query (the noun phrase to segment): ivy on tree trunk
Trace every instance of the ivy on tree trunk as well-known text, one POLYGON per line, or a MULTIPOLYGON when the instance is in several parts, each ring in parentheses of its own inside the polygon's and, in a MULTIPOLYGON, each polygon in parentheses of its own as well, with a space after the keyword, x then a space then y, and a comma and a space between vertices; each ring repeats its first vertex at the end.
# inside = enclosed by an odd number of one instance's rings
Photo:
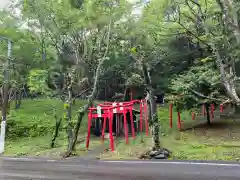
POLYGON ((67 98, 65 103, 64 104, 64 119, 67 123, 67 127, 68 143, 68 152, 71 148, 73 143, 73 134, 72 127, 73 129, 72 120, 72 115, 71 111, 72 107, 72 91, 73 77, 73 73, 67 73, 66 80, 68 94, 68 98, 67 98))
POLYGON ((150 105, 149 107, 151 115, 150 125, 152 130, 152 142, 153 140, 152 149, 153 151, 160 150, 161 146, 160 145, 160 125, 157 113, 157 109, 155 97, 155 90, 152 86, 152 83, 150 74, 146 65, 143 61, 142 63, 142 69, 144 77, 144 78, 146 85, 147 94, 147 98, 146 98, 150 105))

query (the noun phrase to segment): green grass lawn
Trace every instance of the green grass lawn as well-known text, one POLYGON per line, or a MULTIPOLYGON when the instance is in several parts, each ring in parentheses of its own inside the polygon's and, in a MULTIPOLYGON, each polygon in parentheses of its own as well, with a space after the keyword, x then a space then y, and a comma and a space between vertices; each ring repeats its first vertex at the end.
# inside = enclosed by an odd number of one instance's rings
MULTIPOLYGON (((56 99, 36 99, 32 100, 28 99, 29 100, 23 100, 22 104, 20 109, 15 110, 13 107, 10 111, 10 113, 8 116, 8 138, 12 139, 22 137, 33 137, 42 136, 53 132, 55 127, 56 119, 53 117, 55 112, 58 118, 62 117, 63 113, 63 101, 56 99)), ((72 118, 75 122, 77 117, 76 118, 77 110, 86 102, 82 101, 76 101, 76 102, 72 109, 72 118)), ((63 120, 63 124, 65 123, 63 120)), ((82 123, 85 124, 87 123, 82 123)))
MULTIPOLYGON (((50 145, 53 133, 55 129, 54 111, 58 117, 62 117, 63 103, 61 100, 55 99, 35 99, 31 100, 29 99, 27 100, 23 100, 21 108, 17 110, 12 109, 8 118, 8 129, 6 141, 6 148, 5 155, 22 156, 50 156, 59 157, 61 152, 62 153, 65 151, 67 143, 67 133, 63 129, 56 141, 56 148, 50 149, 50 145)), ((76 149, 77 149, 76 154, 80 155, 86 152, 85 149, 85 136, 87 124, 87 114, 83 120, 82 126, 80 130, 79 139, 84 140, 80 143, 78 143, 76 149)), ((76 118, 77 110, 86 102, 81 100, 76 100, 76 102, 73 106, 72 111, 73 122, 76 122, 76 118)), ((99 138, 93 138, 91 142, 91 149, 100 144, 99 138)), ((66 126, 66 122, 62 121, 62 126, 66 126)))
MULTIPOLYGON (((172 153, 171 159, 184 160, 232 160, 236 161, 240 156, 240 122, 228 119, 224 120, 214 119, 212 126, 208 126, 204 124, 193 129, 181 132, 177 128, 177 123, 176 111, 173 117, 174 121, 173 125, 173 129, 169 129, 169 112, 167 107, 161 107, 158 114, 161 124, 161 129, 162 133, 161 137, 161 143, 162 147, 169 149, 172 153)), ((141 142, 140 134, 135 141, 131 139, 128 145, 125 144, 124 140, 117 145, 115 152, 105 152, 100 155, 100 159, 137 159, 139 155, 148 150, 149 147, 151 147, 152 141, 151 137, 145 137, 143 142, 141 142)), ((191 113, 184 111, 182 116, 185 123, 192 123, 191 117, 191 113)), ((203 121, 202 117, 198 118, 194 121, 203 121)))
MULTIPOLYGON (((198 127, 187 131, 181 132, 177 129, 177 114, 174 110, 173 119, 173 128, 169 129, 169 111, 167 106, 163 107, 159 107, 158 114, 161 125, 161 143, 162 147, 167 148, 174 153, 170 159, 183 159, 206 160, 237 160, 240 155, 240 122, 232 120, 220 121, 216 119, 212 121, 215 122, 211 127, 204 125, 198 127)), ((6 143, 6 148, 5 155, 14 156, 33 156, 54 157, 59 158, 66 149, 66 132, 62 131, 56 141, 56 147, 51 149, 50 144, 55 124, 55 120, 53 116, 54 110, 60 118, 62 114, 63 103, 59 100, 53 99, 35 99, 33 100, 24 100, 20 109, 16 110, 12 109, 8 119, 8 123, 11 126, 6 143)), ((126 145, 123 139, 119 144, 115 145, 117 151, 113 152, 106 151, 100 155, 100 159, 137 159, 139 155, 151 147, 151 137, 144 137, 144 142, 141 142, 141 138, 139 134, 135 140, 130 139, 130 143, 126 145)), ((79 137, 80 142, 77 144, 76 155, 81 156, 85 156, 87 152, 85 148, 86 125, 87 120, 85 116, 79 137)), ((181 118, 184 122, 183 125, 194 122, 191 120, 191 112, 187 111, 181 112, 181 118)), ((93 138, 91 140, 90 150, 100 146, 101 144, 99 138, 93 138)), ((84 101, 76 101, 76 103, 73 107, 73 122, 76 116, 76 112, 79 107, 85 103, 84 101)), ((205 119, 197 117, 195 122, 203 121, 205 119)), ((106 149, 108 146, 108 142, 106 139, 106 149)))
MULTIPOLYGON (((56 144, 55 148, 50 148, 51 136, 49 135, 36 137, 28 138, 20 138, 16 140, 8 140, 6 143, 6 149, 4 155, 11 156, 33 156, 46 157, 57 158, 61 158, 67 147, 66 136, 66 135, 62 133, 58 139, 56 140, 56 144)), ((85 145, 85 136, 80 136, 81 142, 76 145, 76 150, 73 155, 82 156, 83 156, 87 154, 88 150, 86 150, 85 145)), ((96 147, 101 145, 101 141, 97 138, 92 138, 91 141, 91 145, 89 149, 89 150, 93 150, 96 147)))
MULTIPOLYGON (((204 142, 204 138, 198 138, 200 137, 195 138, 193 134, 189 133, 182 133, 183 139, 178 139, 180 135, 176 136, 177 134, 172 135, 167 137, 161 137, 161 141, 162 147, 169 149, 173 153, 170 159, 177 160, 231 160, 238 161, 240 154, 240 142, 229 142, 227 143, 221 142, 217 144, 208 144, 208 140, 204 142)), ((101 160, 102 159, 136 159, 150 147, 152 142, 150 137, 144 138, 144 142, 141 142, 139 137, 135 140, 131 140, 129 144, 130 145, 126 145, 124 141, 118 145, 115 152, 106 152, 100 155, 101 160)), ((215 141, 216 139, 212 137, 211 141, 215 141)))

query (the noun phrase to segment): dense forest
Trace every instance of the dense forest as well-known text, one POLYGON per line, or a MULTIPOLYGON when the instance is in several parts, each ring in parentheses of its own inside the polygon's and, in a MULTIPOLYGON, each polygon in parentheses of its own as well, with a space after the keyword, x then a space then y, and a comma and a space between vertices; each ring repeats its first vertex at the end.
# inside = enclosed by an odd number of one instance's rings
MULTIPOLYGON (((240 65, 238 61, 240 56, 239 46, 240 40, 240 3, 235 0, 152 0, 148 2, 139 1, 134 3, 124 0, 38 0, 21 1, 9 10, 0 12, 0 34, 1 40, 0 47, 1 73, 1 106, 3 118, 6 118, 9 101, 16 101, 16 108, 20 106, 22 98, 38 96, 47 97, 60 97, 64 102, 64 117, 68 124, 69 136, 75 136, 69 146, 69 151, 74 148, 81 119, 95 99, 104 100, 111 100, 114 96, 123 95, 129 90, 133 92, 135 98, 143 97, 147 92, 152 110, 152 120, 153 126, 158 132, 158 121, 154 109, 155 104, 153 100, 155 95, 165 93, 167 101, 174 103, 178 109, 192 109, 197 107, 202 103, 233 103, 237 108, 240 104, 238 78, 240 65), (76 98, 87 99, 87 103, 78 110, 78 120, 75 129, 71 123, 71 106, 76 98), (16 13, 17 8, 21 13, 16 13), (10 50, 8 42, 11 42, 10 50)), ((155 138, 157 148, 159 146, 155 138)))

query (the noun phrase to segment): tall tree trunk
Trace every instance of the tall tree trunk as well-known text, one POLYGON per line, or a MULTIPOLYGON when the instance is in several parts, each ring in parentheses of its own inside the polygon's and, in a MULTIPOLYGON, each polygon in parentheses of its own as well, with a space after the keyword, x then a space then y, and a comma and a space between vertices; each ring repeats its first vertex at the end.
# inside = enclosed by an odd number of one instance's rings
POLYGON ((18 92, 16 92, 15 95, 15 109, 18 109, 18 92))
POLYGON ((160 150, 161 146, 160 145, 160 124, 157 113, 157 109, 155 97, 155 90, 152 86, 151 77, 146 65, 143 61, 142 63, 142 69, 144 77, 144 79, 146 84, 147 94, 147 98, 145 98, 149 101, 150 105, 149 110, 150 108, 151 118, 150 124, 152 131, 152 141, 153 141, 152 145, 152 149, 153 151, 160 150))
POLYGON ((83 118, 85 113, 83 112, 78 112, 77 121, 77 123, 74 129, 74 133, 73 142, 71 149, 71 150, 75 150, 76 145, 79 131, 82 123, 83 118))
POLYGON ((53 137, 51 141, 51 143, 50 147, 53 148, 55 145, 56 138, 58 137, 59 132, 61 124, 62 118, 60 118, 62 117, 58 118, 57 115, 54 115, 56 122, 55 127, 55 131, 53 137))
MULTIPOLYGON (((2 106, 2 111, 1 132, 1 136, 0 134, 1 139, 2 140, 0 140, 2 144, 1 143, 0 150, 0 154, 4 153, 5 145, 5 136, 6 124, 8 108, 8 101, 9 95, 8 97, 9 85, 7 81, 6 83, 5 82, 3 87, 2 106)), ((7 79, 8 82, 9 79, 7 79)), ((6 79, 6 77, 4 78, 6 79)))
POLYGON ((2 102, 3 100, 2 107, 1 132, 1 143, 2 143, 0 147, 0 154, 4 153, 5 143, 5 136, 6 124, 7 116, 9 105, 9 89, 10 71, 10 64, 12 48, 12 43, 9 39, 8 42, 8 55, 7 68, 4 69, 4 75, 3 73, 4 78, 3 91, 2 102))
POLYGON ((66 101, 65 100, 64 109, 64 120, 67 121, 67 127, 68 143, 68 152, 71 148, 73 143, 73 133, 72 128, 73 130, 72 119, 72 112, 71 114, 72 106, 72 89, 73 77, 73 73, 67 73, 66 80, 67 87, 68 93, 68 97, 66 101))
POLYGON ((157 109, 155 97, 155 92, 153 89, 149 91, 150 103, 151 109, 150 107, 151 111, 151 115, 152 127, 152 133, 153 143, 152 150, 157 151, 155 150, 160 150, 160 125, 157 113, 157 109))
POLYGON ((15 109, 19 109, 21 105, 22 94, 21 90, 16 90, 15 97, 15 109))

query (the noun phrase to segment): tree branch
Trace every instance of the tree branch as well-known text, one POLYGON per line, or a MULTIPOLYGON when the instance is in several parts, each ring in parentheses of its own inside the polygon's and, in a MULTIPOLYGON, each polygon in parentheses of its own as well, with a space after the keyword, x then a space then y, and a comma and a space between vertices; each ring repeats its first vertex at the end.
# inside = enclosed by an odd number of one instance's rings
POLYGON ((91 89, 92 88, 88 88, 84 90, 73 98, 73 101, 78 97, 82 95, 91 89))
POLYGON ((213 100, 213 101, 217 101, 222 102, 222 100, 210 97, 211 96, 206 96, 201 93, 196 91, 192 89, 190 89, 191 92, 198 96, 202 98, 213 100))

